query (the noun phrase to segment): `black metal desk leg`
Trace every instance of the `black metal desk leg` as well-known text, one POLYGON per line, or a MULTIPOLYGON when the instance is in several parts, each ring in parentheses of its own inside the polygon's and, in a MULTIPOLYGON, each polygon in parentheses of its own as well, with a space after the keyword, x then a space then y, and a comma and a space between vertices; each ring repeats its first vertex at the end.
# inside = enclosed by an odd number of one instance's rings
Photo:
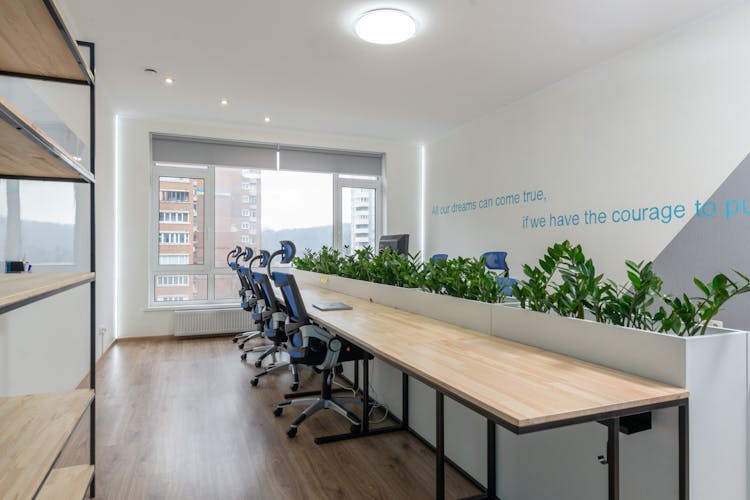
POLYGON ((369 387, 369 361, 366 355, 363 360, 363 388, 362 386, 363 394, 363 408, 362 425, 361 430, 363 434, 367 434, 369 431, 369 416, 370 410, 369 387))
POLYGON ((496 497, 496 483, 497 479, 496 474, 496 425, 493 420, 487 419, 487 498, 492 499, 496 497))
POLYGON ((678 465, 679 469, 678 476, 679 484, 678 488, 679 492, 679 500, 689 500, 689 404, 688 402, 678 407, 678 419, 679 435, 678 439, 679 445, 678 456, 678 465))
POLYGON ((444 455, 444 394, 436 390, 436 500, 444 500, 445 496, 444 469, 445 456, 444 455))
POLYGON ((607 452, 608 476, 608 487, 609 491, 608 496, 609 500, 619 500, 620 496, 619 479, 619 443, 620 421, 619 417, 615 417, 607 422, 608 431, 607 452))

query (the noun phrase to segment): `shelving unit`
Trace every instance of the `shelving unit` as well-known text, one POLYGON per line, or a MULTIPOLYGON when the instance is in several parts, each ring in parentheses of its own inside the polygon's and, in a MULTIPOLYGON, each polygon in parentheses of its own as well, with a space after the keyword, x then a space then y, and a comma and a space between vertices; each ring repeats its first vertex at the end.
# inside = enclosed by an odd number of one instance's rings
POLYGON ((93 43, 76 41, 53 0, 0 0, 0 75, 89 86, 90 169, 86 169, 78 160, 0 95, 0 178, 85 183, 90 184, 90 271, 76 273, 0 274, 0 314, 32 304, 69 289, 90 284, 90 344, 89 389, 0 398, 0 491, 3 497, 30 499, 84 498, 87 490, 92 498, 95 494, 95 291, 95 77, 95 48, 93 43), (54 469, 53 466, 87 409, 90 417, 89 464, 54 469), (82 47, 88 49, 88 65, 81 51, 82 47))
POLYGON ((94 273, 85 272, 81 273, 56 273, 28 274, 24 273, 14 274, 0 274, 0 313, 4 313, 50 296, 93 281, 95 277, 94 273))
POLYGON ((44 132, 32 123, 6 100, 0 97, 0 165, 0 176, 7 178, 83 182, 94 182, 94 176, 44 132))
POLYGON ((0 398, 0 449, 4 450, 0 458, 0 490, 10 498, 32 498, 40 489, 53 465, 74 429, 93 400, 94 391, 89 389, 58 393, 38 394, 0 398))

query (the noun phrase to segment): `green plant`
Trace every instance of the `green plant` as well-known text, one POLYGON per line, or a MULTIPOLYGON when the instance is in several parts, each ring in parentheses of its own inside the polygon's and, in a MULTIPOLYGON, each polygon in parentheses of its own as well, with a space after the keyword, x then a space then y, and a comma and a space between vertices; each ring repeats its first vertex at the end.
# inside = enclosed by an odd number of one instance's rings
POLYGON ((453 259, 422 263, 420 254, 400 254, 390 249, 385 249, 377 254, 370 246, 354 250, 349 256, 326 246, 318 252, 306 250, 304 255, 295 259, 294 264, 297 269, 328 274, 334 274, 349 278, 408 288, 418 288, 440 294, 488 302, 497 302, 503 298, 496 275, 487 269, 483 259, 457 257, 453 259))
POLYGON ((680 297, 663 296, 663 298, 670 311, 661 306, 655 317, 660 323, 660 331, 675 333, 682 336, 705 335, 709 322, 719 313, 724 304, 736 296, 750 292, 750 278, 737 271, 733 271, 742 281, 738 283, 722 273, 716 274, 710 282, 705 283, 697 278, 693 279, 695 284, 704 295, 700 297, 689 297, 685 294, 680 297))
POLYGON ((553 311, 562 316, 570 316, 582 319, 588 313, 597 321, 623 326, 672 333, 683 336, 702 335, 707 331, 709 321, 714 318, 725 304, 735 296, 750 292, 750 279, 735 270, 739 279, 733 280, 722 273, 718 274, 707 284, 696 278, 694 282, 703 295, 698 297, 690 297, 686 294, 675 296, 663 295, 661 291, 663 283, 654 271, 652 262, 640 262, 626 261, 628 281, 622 286, 604 278, 602 274, 597 274, 592 260, 586 258, 580 245, 573 245, 567 240, 549 247, 536 266, 523 265, 523 269, 526 279, 519 281, 513 288, 513 294, 519 301, 522 308, 543 312, 553 311), (656 309, 657 301, 664 303, 656 309))
POLYGON ((662 280, 654 272, 652 262, 645 262, 636 263, 626 259, 628 283, 622 286, 610 281, 603 313, 603 320, 617 325, 650 330, 654 329, 655 316, 652 312, 652 307, 657 298, 661 298, 662 280))
POLYGON ((597 274, 592 259, 587 259, 580 245, 573 245, 567 240, 549 247, 536 268, 524 264, 523 270, 528 279, 518 281, 513 288, 513 294, 519 301, 522 307, 541 312, 553 311, 563 316, 569 316, 584 319, 586 310, 591 311, 598 320, 602 317, 609 284, 602 285, 603 275, 597 274))

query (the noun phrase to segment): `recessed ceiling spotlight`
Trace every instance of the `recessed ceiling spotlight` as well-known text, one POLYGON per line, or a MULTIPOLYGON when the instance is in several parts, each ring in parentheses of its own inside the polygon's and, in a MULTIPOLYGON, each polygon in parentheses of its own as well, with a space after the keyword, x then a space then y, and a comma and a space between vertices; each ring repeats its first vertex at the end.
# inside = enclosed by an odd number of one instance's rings
POLYGON ((175 82, 175 80, 171 77, 166 77, 164 80, 165 84, 170 85, 174 84, 175 82))
POLYGON ((220 100, 220 104, 223 106, 227 106, 229 103, 228 99, 224 98, 220 100))
POLYGON ((272 119, 268 116, 267 115, 264 119, 265 124, 266 123, 269 123, 271 120, 272 119))
POLYGON ((416 22, 407 12, 397 9, 384 8, 372 10, 365 13, 355 22, 355 33, 362 39, 368 42, 376 44, 395 44, 403 42, 413 37, 416 32, 416 22))

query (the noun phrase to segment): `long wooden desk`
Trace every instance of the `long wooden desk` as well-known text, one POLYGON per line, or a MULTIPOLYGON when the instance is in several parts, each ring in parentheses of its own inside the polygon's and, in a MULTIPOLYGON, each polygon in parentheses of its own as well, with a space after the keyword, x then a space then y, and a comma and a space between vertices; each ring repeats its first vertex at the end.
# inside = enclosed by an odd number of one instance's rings
MULTIPOLYGON (((495 498, 495 423, 520 434, 598 420, 608 426, 607 456, 610 500, 619 498, 619 435, 621 418, 666 407, 679 407, 679 499, 688 499, 688 394, 687 390, 548 351, 458 327, 433 319, 309 285, 299 286, 309 316, 317 323, 391 364, 403 372, 436 389, 437 498, 443 498, 443 397, 447 395, 486 417, 488 437, 488 486, 485 498, 495 498), (312 306, 320 302, 344 302, 354 309, 339 311, 320 311, 312 306)), ((404 407, 404 420, 408 418, 408 407, 404 407)))

